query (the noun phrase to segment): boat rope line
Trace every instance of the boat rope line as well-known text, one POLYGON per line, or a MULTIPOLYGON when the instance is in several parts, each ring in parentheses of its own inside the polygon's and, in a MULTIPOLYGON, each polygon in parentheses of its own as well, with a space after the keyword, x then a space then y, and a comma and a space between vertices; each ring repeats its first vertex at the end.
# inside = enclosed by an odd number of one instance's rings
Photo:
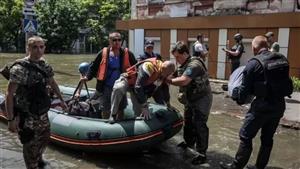
MULTIPOLYGON (((143 135, 135 136, 119 139, 101 140, 82 140, 72 139, 61 136, 51 133, 51 139, 61 142, 69 144, 85 146, 103 146, 107 145, 124 144, 128 143, 133 142, 143 141, 161 135, 162 135, 165 133, 161 130, 157 131, 156 131, 148 133, 143 135)), ((171 127, 176 128, 180 126, 183 125, 183 120, 181 120, 177 122, 171 127)))
POLYGON ((57 141, 66 143, 75 145, 88 146, 100 146, 111 145, 120 144, 124 144, 132 142, 142 141, 155 137, 159 135, 162 135, 163 133, 161 130, 150 135, 145 136, 138 138, 130 138, 126 140, 111 140, 99 141, 95 142, 95 140, 79 140, 71 139, 60 136, 53 134, 51 134, 51 138, 57 141))

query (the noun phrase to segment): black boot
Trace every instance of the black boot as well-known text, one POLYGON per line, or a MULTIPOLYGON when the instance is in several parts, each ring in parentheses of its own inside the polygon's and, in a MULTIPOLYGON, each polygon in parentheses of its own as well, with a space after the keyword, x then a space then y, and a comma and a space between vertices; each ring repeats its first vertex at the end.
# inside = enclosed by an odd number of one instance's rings
POLYGON ((206 156, 201 154, 197 155, 197 156, 193 158, 191 163, 194 165, 197 165, 206 163, 206 156))
POLYGON ((234 160, 232 163, 228 164, 226 164, 222 162, 220 163, 220 167, 223 169, 243 169, 245 165, 246 165, 251 155, 252 150, 251 146, 250 148, 246 146, 245 145, 242 141, 240 144, 234 160))
POLYGON ((38 163, 38 167, 42 169, 46 166, 50 164, 49 162, 43 159, 41 159, 38 163))
POLYGON ((247 165, 246 169, 259 169, 255 166, 251 165, 247 165))
POLYGON ((178 144, 177 147, 179 147, 183 149, 185 149, 189 146, 184 142, 182 142, 178 144))
POLYGON ((238 168, 237 168, 235 164, 233 163, 226 164, 222 162, 220 162, 220 167, 223 169, 240 169, 238 168))
POLYGON ((257 157, 256 163, 255 167, 256 165, 257 169, 265 169, 266 165, 267 166, 269 159, 272 148, 273 147, 269 147, 261 146, 257 157))

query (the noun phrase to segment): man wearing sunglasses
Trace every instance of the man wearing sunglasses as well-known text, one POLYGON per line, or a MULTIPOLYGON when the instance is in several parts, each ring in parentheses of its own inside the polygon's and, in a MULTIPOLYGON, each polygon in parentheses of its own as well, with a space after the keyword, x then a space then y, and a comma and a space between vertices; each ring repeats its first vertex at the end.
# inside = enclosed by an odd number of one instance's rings
MULTIPOLYGON (((108 118, 110 114, 111 98, 112 88, 115 82, 120 76, 120 74, 126 71, 126 69, 133 65, 137 62, 133 53, 126 48, 125 49, 121 48, 122 41, 120 32, 113 32, 109 34, 109 46, 102 49, 97 55, 95 59, 92 63, 88 72, 87 75, 81 78, 82 81, 86 81, 90 80, 95 77, 97 80, 95 97, 92 99, 99 99, 100 103, 100 110, 102 111, 101 116, 103 118, 108 118)), ((125 108, 127 104, 126 97, 123 97, 119 110, 122 112, 125 108)))

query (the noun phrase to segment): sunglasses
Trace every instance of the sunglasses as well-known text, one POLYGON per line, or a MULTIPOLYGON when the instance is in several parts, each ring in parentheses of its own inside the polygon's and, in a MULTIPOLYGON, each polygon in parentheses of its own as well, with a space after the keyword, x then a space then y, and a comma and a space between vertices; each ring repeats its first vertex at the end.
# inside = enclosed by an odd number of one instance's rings
POLYGON ((40 48, 41 49, 45 48, 45 46, 44 45, 38 46, 39 45, 35 45, 31 48, 36 49, 40 48))
POLYGON ((117 42, 115 41, 121 42, 122 40, 123 39, 119 39, 115 38, 117 39, 112 39, 113 42, 117 42))

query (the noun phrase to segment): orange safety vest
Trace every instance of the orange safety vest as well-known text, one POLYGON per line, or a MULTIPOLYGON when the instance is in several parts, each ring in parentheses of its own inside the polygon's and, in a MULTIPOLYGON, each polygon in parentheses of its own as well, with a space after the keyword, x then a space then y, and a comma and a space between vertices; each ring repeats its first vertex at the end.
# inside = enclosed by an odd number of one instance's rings
POLYGON ((146 82, 146 85, 152 84, 154 82, 158 79, 161 73, 161 67, 157 61, 160 61, 155 58, 150 58, 139 62, 134 65, 126 70, 126 71, 128 75, 127 80, 128 78, 128 85, 131 86, 135 85, 137 77, 138 66, 145 62, 151 62, 154 66, 154 71, 151 75, 146 82))
MULTIPOLYGON (((105 47, 104 49, 103 47, 102 54, 102 59, 100 64, 99 65, 97 76, 97 79, 101 81, 103 81, 106 77, 107 68, 108 64, 107 64, 109 48, 105 47)), ((123 72, 124 72, 131 66, 129 60, 129 52, 128 48, 125 48, 124 50, 123 67, 123 72)))

